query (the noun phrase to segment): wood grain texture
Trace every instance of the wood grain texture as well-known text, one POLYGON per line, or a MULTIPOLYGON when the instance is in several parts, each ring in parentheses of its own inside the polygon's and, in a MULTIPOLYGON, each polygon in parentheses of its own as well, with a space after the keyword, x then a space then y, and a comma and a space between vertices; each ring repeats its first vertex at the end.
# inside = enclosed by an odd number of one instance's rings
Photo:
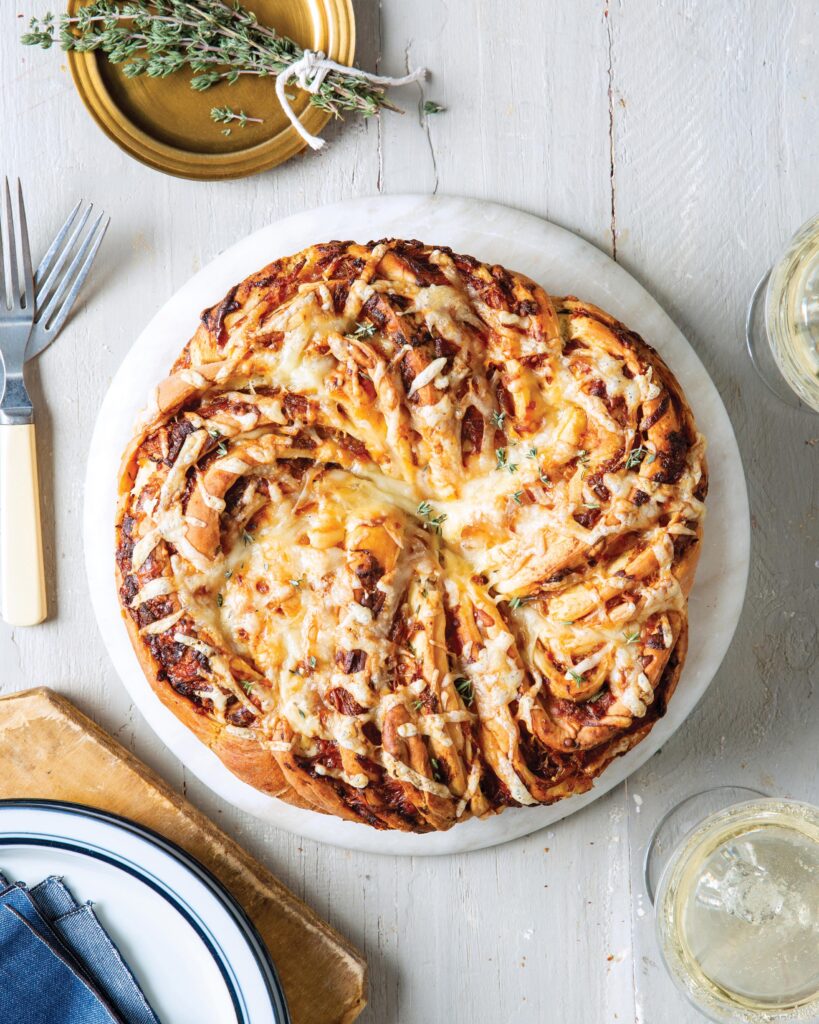
POLYGON ((348 1024, 359 1015, 366 993, 366 966, 360 954, 330 928, 245 851, 63 697, 46 687, 0 697, 0 799, 54 799, 84 804, 131 819, 172 840, 214 873, 245 908, 273 955, 295 1024, 348 1024))
MULTIPOLYGON (((578 1024, 667 1019, 636 1001, 632 957, 628 809, 641 796, 640 822, 656 817, 678 793, 729 780, 819 801, 815 732, 819 700, 819 514, 819 420, 781 407, 760 384, 742 349, 743 318, 750 291, 779 247, 817 205, 819 12, 806 0, 709 3, 705 0, 472 0, 362 0, 356 4, 361 66, 393 74, 421 62, 432 70, 430 81, 397 94, 407 113, 329 126, 329 146, 255 179, 221 184, 195 184, 162 177, 126 159, 92 124, 74 93, 59 54, 24 51, 16 43, 18 10, 28 15, 44 7, 38 0, 20 0, 0 11, 0 106, 3 169, 25 177, 35 251, 41 249, 80 194, 97 201, 114 215, 101 263, 68 330, 30 374, 37 415, 51 621, 33 630, 0 628, 0 684, 6 692, 46 679, 81 705, 365 951, 370 967, 370 1004, 360 1020, 376 1024, 452 1021, 458 1024, 578 1024), (186 773, 131 707, 95 633, 85 588, 79 532, 85 454, 98 402, 128 346, 156 307, 210 256, 255 227, 298 210, 352 195, 434 189, 510 203, 578 232, 619 259, 667 307, 714 376, 735 424, 749 480, 753 518, 753 560, 747 605, 734 643, 706 698, 672 742, 627 784, 549 831, 495 850, 442 860, 414 862, 339 851, 281 833, 221 803, 186 773), (418 114, 421 94, 446 105, 447 113, 424 119, 418 114)), ((680 1002, 674 1005, 674 1022, 696 1019, 680 1002)))

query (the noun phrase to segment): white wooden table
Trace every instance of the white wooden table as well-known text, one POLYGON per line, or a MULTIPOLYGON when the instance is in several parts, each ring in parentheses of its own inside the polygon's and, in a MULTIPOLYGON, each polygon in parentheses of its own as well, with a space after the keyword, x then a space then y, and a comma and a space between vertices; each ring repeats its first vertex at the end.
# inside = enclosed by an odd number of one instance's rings
POLYGON ((741 342, 747 297, 781 244, 819 205, 819 8, 810 0, 570 0, 361 0, 357 4, 361 66, 396 73, 421 63, 435 72, 424 93, 449 109, 425 125, 417 114, 419 88, 402 91, 407 113, 330 127, 328 149, 247 181, 206 185, 165 178, 124 157, 93 125, 75 94, 61 54, 24 51, 15 41, 26 16, 44 11, 46 1, 20 0, 0 12, 0 170, 22 175, 28 192, 34 248, 40 251, 77 196, 91 197, 114 215, 101 262, 70 329, 29 374, 38 418, 51 621, 39 628, 0 628, 0 692, 46 683, 65 693, 207 812, 366 952, 371 968, 370 1005, 361 1020, 378 1024, 510 1024, 698 1021, 684 1006, 652 1010, 651 999, 666 984, 643 950, 633 956, 630 837, 681 795, 725 780, 819 802, 816 725, 819 712, 819 418, 787 410, 762 387, 746 357, 741 342), (130 705, 99 640, 88 604, 80 539, 85 455, 98 404, 121 358, 150 314, 195 270, 239 236, 280 216, 337 199, 380 192, 460 193, 504 202, 553 220, 613 254, 656 296, 689 337, 722 392, 739 438, 749 482, 753 523, 753 560, 746 608, 733 646, 705 699, 671 743, 626 785, 544 833, 486 852, 447 859, 398 860, 348 853, 283 834, 223 804, 189 776, 130 705))

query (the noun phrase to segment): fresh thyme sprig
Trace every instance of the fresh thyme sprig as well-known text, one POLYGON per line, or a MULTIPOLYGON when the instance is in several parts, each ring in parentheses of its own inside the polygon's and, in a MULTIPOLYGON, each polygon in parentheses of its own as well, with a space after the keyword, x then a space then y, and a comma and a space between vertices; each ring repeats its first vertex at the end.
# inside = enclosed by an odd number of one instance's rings
POLYGON ((656 458, 656 454, 645 447, 641 445, 630 452, 625 463, 625 468, 628 470, 637 469, 645 459, 647 464, 651 464, 656 458))
MULTIPOLYGON (((122 64, 125 76, 162 78, 186 68, 192 74, 190 87, 201 92, 220 82, 234 83, 242 76, 275 77, 303 56, 303 49, 291 39, 258 22, 256 15, 240 4, 218 0, 95 0, 78 8, 74 15, 62 14, 58 23, 52 13, 30 19, 29 31, 20 38, 23 43, 47 49, 58 41, 63 50, 78 52, 101 51, 111 63, 122 64)), ((385 88, 333 69, 327 74, 316 93, 310 95, 310 103, 338 118, 347 110, 370 116, 384 108, 398 110, 386 97, 385 88)))
POLYGON ((372 337, 376 331, 376 325, 368 321, 363 322, 356 322, 355 330, 347 334, 347 337, 358 340, 372 337))
POLYGON ((506 470, 510 473, 515 473, 519 466, 515 463, 508 461, 508 453, 506 448, 499 448, 495 450, 496 460, 496 470, 506 470))
POLYGON ((421 525, 426 530, 430 530, 438 536, 442 535, 442 525, 448 517, 446 513, 434 515, 435 510, 429 501, 423 500, 418 506, 417 513, 424 521, 421 525))
MULTIPOLYGON (((237 112, 228 106, 223 107, 212 107, 210 113, 211 119, 218 124, 224 124, 229 125, 233 122, 238 122, 239 126, 244 128, 250 123, 255 123, 259 124, 263 123, 263 119, 249 116, 242 110, 237 112)), ((230 134, 232 128, 228 127, 223 130, 223 134, 230 134)))

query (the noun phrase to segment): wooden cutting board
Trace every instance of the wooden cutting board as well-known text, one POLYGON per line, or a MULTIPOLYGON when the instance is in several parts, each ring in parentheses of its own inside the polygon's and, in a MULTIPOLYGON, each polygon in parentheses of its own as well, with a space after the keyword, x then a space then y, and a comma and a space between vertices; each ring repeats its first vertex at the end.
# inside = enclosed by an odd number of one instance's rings
POLYGON ((0 699, 0 798, 39 798, 72 801, 116 813, 153 829, 180 846, 211 870, 242 904, 269 947, 286 994, 294 1024, 347 1024, 358 1016, 366 1002, 366 965, 362 955, 283 885, 273 875, 156 775, 63 697, 45 687, 16 693, 0 699))

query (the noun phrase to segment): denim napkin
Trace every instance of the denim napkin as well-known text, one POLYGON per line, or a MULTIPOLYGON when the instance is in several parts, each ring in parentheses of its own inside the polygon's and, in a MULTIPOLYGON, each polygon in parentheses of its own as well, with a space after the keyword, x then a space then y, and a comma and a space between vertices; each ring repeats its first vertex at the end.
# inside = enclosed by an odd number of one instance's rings
POLYGON ((160 1024, 117 948, 100 924, 90 904, 79 905, 61 879, 52 876, 30 890, 21 883, 11 884, 0 874, 0 1024, 10 1021, 20 1024, 160 1024))

